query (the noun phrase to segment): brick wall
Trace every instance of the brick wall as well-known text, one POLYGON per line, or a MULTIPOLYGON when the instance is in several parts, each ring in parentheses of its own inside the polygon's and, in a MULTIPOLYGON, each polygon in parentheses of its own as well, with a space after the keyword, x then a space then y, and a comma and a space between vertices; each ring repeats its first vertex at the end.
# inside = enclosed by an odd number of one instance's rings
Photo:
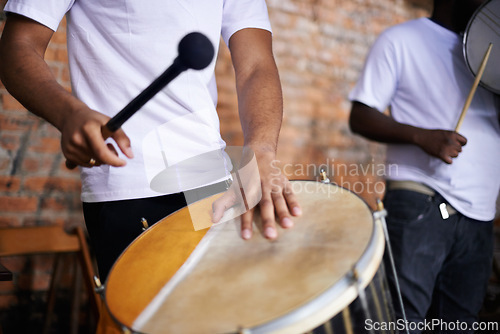
MULTIPOLYGON (((380 32, 387 27, 413 18, 427 15, 432 0, 267 0, 274 33, 274 50, 283 86, 285 113, 280 139, 279 157, 290 178, 315 179, 319 165, 324 164, 337 183, 355 190, 371 204, 383 193, 383 185, 377 173, 383 160, 383 148, 351 134, 347 125, 350 104, 346 97, 358 77, 369 47, 380 32)), ((59 133, 50 125, 28 112, 10 96, 0 82, 0 227, 59 224, 65 226, 83 223, 79 193, 80 182, 78 173, 65 168, 59 144, 59 133)), ((18 289, 43 291, 47 288, 51 259, 44 256, 24 258, 15 257, 1 259, 2 263, 13 270, 15 279, 13 283, 0 282, 0 309, 7 309, 20 302, 18 289)), ((243 140, 237 113, 237 104, 233 82, 234 76, 227 48, 223 46, 218 57, 217 75, 219 90, 219 111, 223 136, 229 145, 241 145, 243 140)), ((69 77, 66 58, 65 27, 63 23, 49 46, 46 58, 58 81, 69 89, 69 77)), ((1 9, 6 0, 0 0, 1 9)))

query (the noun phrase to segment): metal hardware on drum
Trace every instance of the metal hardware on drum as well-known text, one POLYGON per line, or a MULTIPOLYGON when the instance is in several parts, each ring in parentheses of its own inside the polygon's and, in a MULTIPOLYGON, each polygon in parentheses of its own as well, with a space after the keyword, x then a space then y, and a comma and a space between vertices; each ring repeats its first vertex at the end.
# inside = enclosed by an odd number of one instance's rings
POLYGON ((149 227, 149 225, 147 221, 143 216, 141 219, 141 222, 143 226, 142 230, 144 231, 148 229, 149 227))
MULTIPOLYGON (((406 313, 404 307, 403 301, 399 284, 399 281, 394 261, 391 244, 390 245, 389 235, 385 218, 387 216, 387 212, 385 209, 381 200, 377 198, 377 208, 378 210, 373 213, 375 221, 380 221, 384 234, 386 242, 386 246, 388 253, 390 261, 391 267, 394 277, 398 299, 403 317, 403 320, 407 323, 406 313)), ((406 333, 409 334, 409 330, 406 326, 406 333)))
MULTIPOLYGON (((366 320, 367 319, 373 319, 369 310, 368 302, 367 297, 364 290, 362 286, 362 282, 360 278, 357 270, 355 266, 353 266, 351 273, 351 278, 356 287, 358 293, 358 297, 361 303, 366 320)), ((374 334, 373 328, 370 328, 370 333, 374 334)))
POLYGON ((321 179, 320 182, 325 183, 330 183, 330 180, 327 175, 325 169, 322 168, 320 171, 320 175, 321 179))
POLYGON ((93 277, 93 278, 95 286, 95 292, 101 295, 103 294, 105 289, 103 285, 101 283, 100 279, 96 276, 93 277))

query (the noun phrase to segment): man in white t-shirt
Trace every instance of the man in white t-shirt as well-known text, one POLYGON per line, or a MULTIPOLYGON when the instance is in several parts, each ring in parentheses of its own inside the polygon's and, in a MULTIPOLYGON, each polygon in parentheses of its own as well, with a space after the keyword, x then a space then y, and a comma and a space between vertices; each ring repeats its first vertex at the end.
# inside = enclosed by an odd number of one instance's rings
MULTIPOLYGON (((454 131, 464 103, 474 80, 465 63, 460 35, 474 11, 484 1, 471 1, 435 0, 432 17, 413 20, 388 29, 377 39, 368 56, 361 76, 349 97, 353 103, 350 119, 351 130, 369 139, 387 143, 387 193, 384 200, 388 213, 388 225, 406 313, 408 321, 422 323, 427 316, 447 321, 475 322, 482 304, 490 272, 492 257, 492 220, 495 214, 495 202, 500 184, 498 169, 500 158, 499 98, 482 87, 478 88, 459 133, 454 131), (390 117, 382 114, 390 106, 390 117)), ((389 274, 395 302, 394 278, 389 274)), ((397 316, 402 318, 402 312, 398 309, 397 316)))
MULTIPOLYGON (((183 193, 158 193, 150 187, 152 177, 160 172, 157 162, 170 166, 210 152, 224 149, 225 145, 219 133, 219 121, 216 111, 217 95, 214 71, 215 60, 205 70, 184 72, 153 98, 105 142, 101 134, 101 127, 168 67, 177 56, 177 46, 182 37, 196 30, 207 36, 217 50, 221 35, 230 50, 235 71, 240 117, 246 145, 255 152, 261 179, 262 193, 260 208, 266 238, 277 238, 275 211, 281 227, 293 226, 292 216, 300 215, 300 208, 284 177, 272 169, 272 162, 276 157, 277 142, 282 116, 282 99, 280 82, 272 51, 272 38, 265 0, 149 1, 125 1, 53 0, 41 1, 9 0, 6 5, 7 20, 0 44, 0 74, 5 87, 29 110, 48 121, 61 131, 62 150, 66 158, 81 167, 84 213, 87 227, 96 251, 101 278, 105 278, 118 255, 142 230, 141 217, 152 223, 187 204, 183 193), (50 39, 65 15, 67 19, 68 56, 71 74, 72 94, 63 89, 56 81, 43 57, 50 39)), ((252 210, 242 216, 242 238, 252 237, 252 210)), ((217 191, 224 190, 225 183, 213 185, 217 191)), ((179 191, 204 191, 186 186, 179 191)))

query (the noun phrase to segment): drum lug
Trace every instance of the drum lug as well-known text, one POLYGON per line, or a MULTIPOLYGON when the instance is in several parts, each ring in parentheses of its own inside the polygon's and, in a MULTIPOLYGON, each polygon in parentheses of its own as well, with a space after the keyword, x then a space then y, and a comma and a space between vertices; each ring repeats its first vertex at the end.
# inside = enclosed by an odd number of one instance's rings
POLYGON ((147 221, 143 216, 141 219, 141 222, 143 226, 142 230, 145 231, 149 228, 149 225, 147 221))
POLYGON ((103 285, 101 283, 100 279, 96 276, 93 277, 95 286, 95 292, 100 295, 102 295, 103 294, 105 289, 103 285))
MULTIPOLYGON (((383 218, 385 219, 386 215, 387 217, 387 212, 384 207, 383 202, 379 199, 377 199, 377 212, 376 210, 373 214, 375 220, 380 220, 383 218)), ((384 229, 384 233, 386 232, 384 229)))
POLYGON ((330 183, 330 180, 327 175, 325 169, 322 168, 320 171, 320 182, 325 183, 330 183))

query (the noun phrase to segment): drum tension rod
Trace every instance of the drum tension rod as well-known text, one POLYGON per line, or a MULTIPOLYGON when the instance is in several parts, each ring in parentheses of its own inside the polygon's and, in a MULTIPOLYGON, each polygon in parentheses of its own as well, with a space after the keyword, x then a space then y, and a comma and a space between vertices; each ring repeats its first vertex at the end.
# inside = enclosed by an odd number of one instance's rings
POLYGON ((149 227, 149 225, 147 221, 143 216, 141 219, 141 222, 143 226, 142 230, 144 231, 148 229, 149 227))
POLYGON ((330 183, 330 179, 328 177, 324 168, 321 168, 320 171, 320 178, 321 178, 320 182, 325 183, 330 183))
MULTIPOLYGON (((373 214, 376 221, 380 223, 382 227, 385 238, 386 243, 386 247, 387 253, 389 257, 392 273, 394 277, 395 286, 397 294, 399 305, 401 309, 403 319, 407 324, 407 319, 399 283, 399 279, 395 265, 394 258, 390 241, 387 225, 385 217, 388 215, 387 211, 384 207, 383 202, 379 199, 377 199, 377 211, 373 214)), ((406 326, 406 333, 409 334, 409 330, 406 326)))
MULTIPOLYGON (((356 288, 358 293, 358 297, 362 307, 366 319, 373 319, 372 317, 369 309, 367 297, 365 291, 362 286, 362 281, 358 271, 356 268, 356 264, 352 267, 351 274, 351 279, 355 285, 356 288)), ((374 334, 374 333, 373 329, 369 329, 369 333, 374 334)))
POLYGON ((95 286, 95 292, 100 295, 102 295, 104 291, 104 287, 101 283, 100 279, 96 276, 93 277, 93 278, 95 286))

